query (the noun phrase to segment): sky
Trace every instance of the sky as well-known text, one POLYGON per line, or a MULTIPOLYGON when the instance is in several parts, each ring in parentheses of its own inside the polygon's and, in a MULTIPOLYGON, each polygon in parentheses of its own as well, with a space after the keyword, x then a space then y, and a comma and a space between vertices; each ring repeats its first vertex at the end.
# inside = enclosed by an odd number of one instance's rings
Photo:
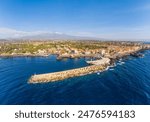
POLYGON ((150 0, 0 0, 0 38, 8 37, 10 36, 15 37, 22 35, 26 35, 44 33, 55 33, 73 35, 80 36, 95 37, 109 39, 150 39, 150 0))

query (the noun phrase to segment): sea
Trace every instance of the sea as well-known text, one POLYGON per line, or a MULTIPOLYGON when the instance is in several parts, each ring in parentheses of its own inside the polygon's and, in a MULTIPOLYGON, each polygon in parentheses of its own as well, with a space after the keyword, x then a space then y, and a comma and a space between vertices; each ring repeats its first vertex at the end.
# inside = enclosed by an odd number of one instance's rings
POLYGON ((0 58, 0 104, 3 105, 150 105, 150 50, 142 52, 145 56, 140 58, 128 56, 127 58, 117 61, 116 60, 115 66, 110 67, 105 71, 72 78, 69 78, 61 81, 45 83, 32 84, 28 82, 30 77, 35 74, 47 73, 60 71, 87 66, 88 65, 86 62, 90 58, 70 59, 57 60, 55 55, 51 55, 47 57, 18 57, 0 58))

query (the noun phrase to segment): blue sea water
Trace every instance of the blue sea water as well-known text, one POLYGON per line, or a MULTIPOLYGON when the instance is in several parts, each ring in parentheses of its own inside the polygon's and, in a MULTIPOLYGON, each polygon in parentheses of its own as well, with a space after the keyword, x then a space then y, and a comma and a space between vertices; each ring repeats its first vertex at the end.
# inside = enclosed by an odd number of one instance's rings
POLYGON ((110 67, 108 70, 101 73, 96 73, 78 77, 71 78, 61 81, 51 83, 37 84, 29 84, 28 81, 31 75, 35 74, 53 72, 76 68, 78 67, 82 67, 87 65, 84 58, 78 59, 69 59, 65 60, 57 61, 54 55, 47 57, 29 57, 7 58, 0 58, 0 104, 9 105, 9 104, 14 105, 41 105, 39 104, 46 105, 57 105, 55 104, 76 105, 86 104, 91 105, 139 105, 150 104, 150 51, 142 52, 146 55, 142 58, 129 57, 121 61, 116 62, 116 67, 110 67))

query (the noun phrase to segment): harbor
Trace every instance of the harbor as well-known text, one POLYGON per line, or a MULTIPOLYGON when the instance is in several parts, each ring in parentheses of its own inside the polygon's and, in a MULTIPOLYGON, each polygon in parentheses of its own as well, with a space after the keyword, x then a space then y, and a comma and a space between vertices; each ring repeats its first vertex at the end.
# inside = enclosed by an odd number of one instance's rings
POLYGON ((53 82, 66 79, 68 78, 75 77, 88 74, 93 73, 99 71, 101 71, 105 70, 110 63, 110 59, 106 58, 108 59, 105 58, 104 59, 93 61, 87 62, 91 64, 92 64, 92 65, 80 68, 79 68, 68 70, 57 72, 44 74, 40 74, 31 76, 30 80, 29 78, 29 83, 40 83, 49 82, 53 82))
POLYGON ((47 57, 47 58, 51 55, 55 55, 57 60, 60 61, 64 59, 76 59, 74 60, 81 58, 89 58, 89 60, 85 62, 85 63, 89 64, 81 67, 73 68, 75 67, 66 70, 62 69, 59 71, 50 72, 50 74, 48 70, 45 74, 35 74, 34 72, 35 75, 32 74, 28 81, 30 82, 28 83, 34 83, 53 82, 63 80, 68 78, 75 77, 83 75, 86 75, 95 72, 103 71, 112 64, 116 62, 115 61, 125 57, 131 56, 136 57, 143 57, 144 55, 140 53, 141 51, 145 50, 150 49, 150 45, 138 42, 116 42, 110 41, 106 42, 102 41, 80 41, 74 40, 76 41, 36 41, 14 42, 4 42, 0 43, 0 57, 4 58, 13 57, 13 58, 18 57, 47 57))
POLYGON ((127 56, 130 55, 134 57, 141 57, 141 53, 140 52, 139 54, 140 50, 142 51, 143 49, 136 49, 138 50, 133 50, 126 52, 124 52, 121 56, 117 57, 113 56, 113 58, 102 57, 99 59, 89 61, 85 61, 91 66, 88 66, 80 68, 73 69, 62 71, 50 73, 43 74, 39 74, 31 76, 30 80, 29 78, 29 83, 39 83, 54 82, 63 80, 69 78, 85 75, 90 74, 96 72, 101 72, 108 68, 111 65, 116 61, 114 60, 117 60, 127 56))

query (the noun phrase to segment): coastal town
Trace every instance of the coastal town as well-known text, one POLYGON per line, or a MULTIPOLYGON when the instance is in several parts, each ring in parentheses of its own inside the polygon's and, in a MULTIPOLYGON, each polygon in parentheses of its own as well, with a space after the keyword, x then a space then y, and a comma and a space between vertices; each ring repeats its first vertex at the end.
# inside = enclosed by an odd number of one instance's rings
POLYGON ((104 71, 108 66, 112 65, 115 60, 122 58, 126 56, 131 55, 136 57, 141 56, 140 51, 150 49, 150 44, 146 44, 139 42, 130 42, 116 41, 118 42, 112 41, 103 41, 87 40, 73 41, 63 40, 57 41, 24 41, 4 42, 0 42, 0 57, 20 57, 24 56, 31 57, 39 56, 46 57, 50 55, 55 55, 57 56, 57 60, 60 60, 66 58, 81 58, 88 57, 95 60, 89 61, 86 62, 90 65, 85 67, 74 69, 70 69, 70 70, 51 73, 33 75, 29 80, 29 83, 35 83, 52 82, 61 80, 72 77, 84 75, 99 71, 104 71))
POLYGON ((10 57, 29 56, 48 56, 53 54, 56 55, 58 60, 65 58, 74 58, 89 57, 98 58, 102 57, 113 58, 119 57, 136 51, 148 48, 150 48, 150 45, 141 43, 139 42, 126 42, 104 41, 84 40, 83 42, 82 40, 76 41, 60 40, 54 41, 50 40, 52 41, 15 41, 11 42, 3 41, 0 42, 0 57, 10 57))

